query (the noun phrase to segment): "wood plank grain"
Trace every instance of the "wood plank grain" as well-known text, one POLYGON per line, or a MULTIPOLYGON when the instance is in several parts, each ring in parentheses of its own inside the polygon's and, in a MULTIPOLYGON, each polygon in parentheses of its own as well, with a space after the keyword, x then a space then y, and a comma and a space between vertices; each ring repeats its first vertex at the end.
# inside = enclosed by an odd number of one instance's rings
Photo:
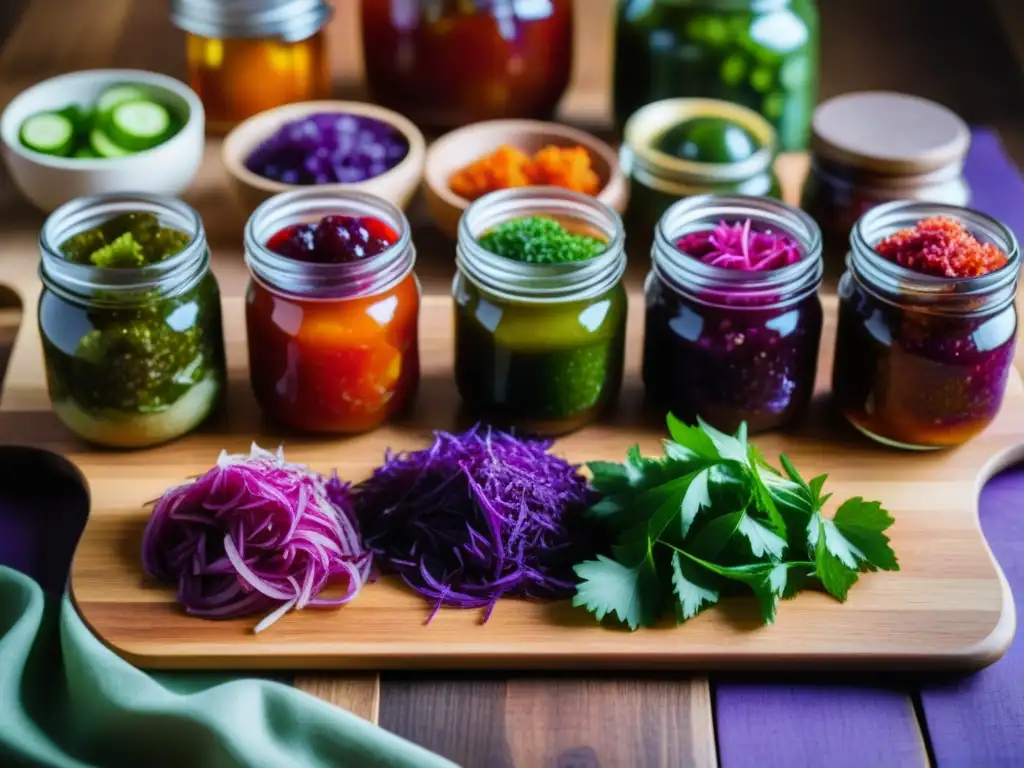
POLYGON ((377 722, 379 717, 380 689, 379 676, 375 673, 341 675, 319 673, 315 674, 296 676, 292 682, 294 686, 372 722, 377 722))
POLYGON ((506 683, 505 726, 511 755, 515 766, 546 768, 597 768, 604 766, 647 768, 715 768, 717 762, 709 685, 704 678, 679 678, 674 676, 664 680, 603 678, 579 680, 567 678, 512 678, 506 683))
POLYGON ((0 51, 0 102, 5 103, 18 92, 44 78, 68 71, 110 66, 112 51, 116 49, 126 20, 133 4, 132 0, 37 0, 27 7, 0 51))
POLYGON ((505 680, 489 675, 455 675, 444 677, 385 674, 382 678, 382 692, 379 725, 446 757, 466 768, 547 768, 540 766, 516 766, 512 759, 504 723, 505 680))

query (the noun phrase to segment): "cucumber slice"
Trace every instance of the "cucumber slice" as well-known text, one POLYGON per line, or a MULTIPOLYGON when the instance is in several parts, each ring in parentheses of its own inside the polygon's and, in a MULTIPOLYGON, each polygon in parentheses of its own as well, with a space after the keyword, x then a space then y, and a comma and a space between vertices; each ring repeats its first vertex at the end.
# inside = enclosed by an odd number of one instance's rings
POLYGON ((89 138, 91 148, 99 157, 108 158, 122 157, 132 154, 131 151, 120 146, 113 142, 108 135, 98 128, 94 128, 90 133, 89 138))
POLYGON ((169 111, 162 105, 152 101, 137 100, 120 104, 113 109, 107 128, 111 139, 117 144, 131 151, 141 151, 153 148, 163 142, 170 133, 172 121, 169 111))
POLYGON ((149 100, 150 96, 144 89, 135 85, 125 84, 112 87, 104 91, 100 96, 95 105, 96 112, 104 116, 120 104, 129 101, 149 100))
POLYGON ((95 159, 100 157, 96 151, 89 145, 84 145, 77 148, 74 152, 72 156, 76 158, 89 159, 95 159))
POLYGON ((74 142, 75 125, 66 116, 58 113, 41 113, 28 118, 22 123, 19 133, 21 143, 28 148, 40 153, 57 156, 67 156, 72 150, 74 142))

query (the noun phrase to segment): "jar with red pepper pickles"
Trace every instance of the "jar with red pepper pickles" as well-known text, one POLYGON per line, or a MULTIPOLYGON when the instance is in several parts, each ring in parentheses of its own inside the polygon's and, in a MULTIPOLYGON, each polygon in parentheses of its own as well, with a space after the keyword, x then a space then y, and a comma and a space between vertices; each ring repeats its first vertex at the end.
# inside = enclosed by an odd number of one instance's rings
POLYGON ((817 226, 806 213, 771 198, 705 195, 683 200, 669 207, 656 228, 651 270, 645 284, 646 313, 642 377, 648 399, 689 423, 699 417, 719 429, 732 432, 744 421, 751 433, 784 427, 804 415, 814 390, 822 322, 822 307, 817 293, 823 274, 821 239, 817 226))
POLYGON ((499 118, 550 118, 570 81, 573 49, 573 0, 361 0, 362 35, 367 83, 373 100, 406 115, 419 124, 435 128, 450 128, 473 122, 499 118))
POLYGON ((361 433, 378 427, 411 401, 419 381, 418 338, 419 284, 413 270, 416 255, 407 219, 394 205, 373 196, 354 192, 326 192, 310 189, 273 196, 254 211, 245 228, 245 257, 252 276, 247 294, 246 315, 251 384, 256 398, 264 413, 278 423, 301 430, 338 433, 361 433))
POLYGON ((963 444, 985 428, 995 418, 1001 405, 1014 355, 1017 319, 1014 302, 1021 256, 1015 236, 1003 223, 976 211, 956 206, 898 200, 873 208, 860 219, 851 234, 847 268, 839 284, 840 311, 833 374, 833 394, 839 409, 858 430, 881 443, 907 449, 933 449, 963 444))

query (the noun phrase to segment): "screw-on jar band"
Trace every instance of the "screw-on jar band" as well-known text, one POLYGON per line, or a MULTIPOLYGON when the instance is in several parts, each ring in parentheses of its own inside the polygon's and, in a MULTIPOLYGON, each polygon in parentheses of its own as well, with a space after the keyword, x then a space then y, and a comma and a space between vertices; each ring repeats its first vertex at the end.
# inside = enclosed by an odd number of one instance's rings
POLYGON ((183 294, 192 289, 209 269, 210 256, 202 221, 194 209, 177 199, 152 195, 124 193, 92 196, 74 199, 52 212, 41 229, 39 241, 41 254, 40 277, 47 288, 71 300, 104 305, 129 306, 137 302, 151 300, 154 295, 168 297, 183 294), (162 261, 138 268, 102 268, 70 262, 62 254, 61 245, 74 235, 93 228, 118 215, 128 213, 151 213, 156 215, 161 225, 185 232, 192 239, 182 251, 162 261))
POLYGON ((321 29, 329 20, 332 14, 332 7, 323 0, 171 0, 171 19, 178 28, 201 37, 219 39, 248 38, 274 38, 289 42, 297 42, 310 37, 321 29))
POLYGON ((361 192, 327 192, 313 188, 284 193, 269 198, 253 212, 245 226, 244 239, 246 263, 254 276, 271 289, 303 299, 347 299, 375 295, 389 290, 403 280, 413 269, 416 257, 408 220, 398 208, 383 199, 361 192), (322 264, 297 261, 271 251, 265 246, 268 240, 283 229, 292 225, 319 220, 328 215, 371 217, 381 220, 398 233, 399 239, 387 249, 374 256, 351 262, 322 264))
POLYGON ((896 201, 874 207, 859 219, 850 236, 851 249, 847 259, 847 266, 852 276, 870 293, 880 300, 897 306, 910 305, 918 309, 943 314, 965 315, 997 311, 1014 301, 1021 263, 1019 245, 1012 231, 998 220, 974 210, 958 206, 916 201, 896 201), (921 220, 937 216, 946 217, 959 221, 977 238, 993 244, 1009 257, 1006 265, 985 275, 967 278, 950 278, 924 274, 905 268, 882 257, 875 249, 877 243, 899 230, 912 228, 921 220))
POLYGON ((652 271, 666 284, 679 293, 706 304, 728 307, 734 306, 731 297, 742 296, 745 304, 762 308, 783 306, 797 302, 818 289, 823 276, 822 245, 820 230, 813 220, 803 211, 773 199, 743 196, 702 195, 679 201, 667 210, 656 227, 652 256, 652 271), (731 223, 750 219, 754 226, 788 234, 796 240, 802 250, 802 259, 779 269, 760 271, 741 271, 707 264, 679 250, 675 244, 686 234, 714 229, 721 222, 731 223))
POLYGON ((553 303, 587 300, 604 294, 619 281, 626 268, 625 240, 622 222, 617 213, 605 204, 592 197, 557 187, 524 187, 495 192, 478 199, 464 212, 459 225, 456 264, 465 277, 491 295, 504 300, 525 303, 553 303), (575 222, 601 233, 607 241, 606 250, 593 258, 584 261, 549 264, 523 263, 491 253, 478 243, 478 238, 501 223, 530 216, 550 216, 565 222, 575 222))

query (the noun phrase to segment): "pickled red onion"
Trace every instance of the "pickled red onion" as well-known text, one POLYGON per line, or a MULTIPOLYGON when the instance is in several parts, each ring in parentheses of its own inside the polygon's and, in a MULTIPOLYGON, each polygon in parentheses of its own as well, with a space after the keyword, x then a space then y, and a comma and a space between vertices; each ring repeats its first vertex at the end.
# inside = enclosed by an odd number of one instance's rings
POLYGON ((178 599, 189 614, 210 618, 230 618, 271 611, 254 629, 261 632, 288 612, 308 607, 338 607, 352 600, 370 577, 372 556, 363 543, 353 511, 348 487, 334 475, 329 479, 285 461, 282 450, 272 453, 253 444, 249 455, 221 453, 214 468, 193 481, 170 489, 157 501, 144 533, 142 557, 146 573, 161 582, 178 585, 178 599), (343 595, 328 597, 320 595, 325 588, 343 583, 343 595))
POLYGON ((798 262, 802 257, 800 246, 794 238, 784 232, 761 231, 753 230, 750 218, 740 222, 736 222, 730 225, 723 221, 714 229, 688 233, 676 241, 676 248, 708 265, 743 271, 761 271, 777 269, 798 262))

